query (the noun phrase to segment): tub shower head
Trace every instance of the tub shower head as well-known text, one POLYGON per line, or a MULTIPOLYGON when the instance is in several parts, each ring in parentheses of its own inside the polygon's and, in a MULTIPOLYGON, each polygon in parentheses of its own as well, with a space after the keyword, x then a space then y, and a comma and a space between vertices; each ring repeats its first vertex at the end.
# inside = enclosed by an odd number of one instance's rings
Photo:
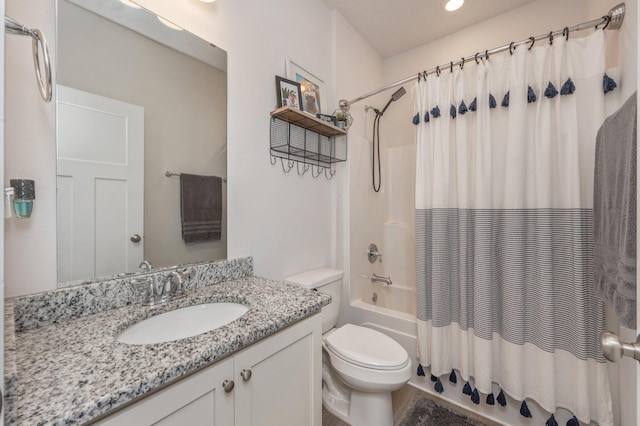
POLYGON ((388 108, 392 102, 396 101, 402 97, 406 92, 403 86, 399 89, 393 93, 390 99, 385 106, 381 111, 374 109, 375 113, 379 116, 382 116, 384 113, 388 108))

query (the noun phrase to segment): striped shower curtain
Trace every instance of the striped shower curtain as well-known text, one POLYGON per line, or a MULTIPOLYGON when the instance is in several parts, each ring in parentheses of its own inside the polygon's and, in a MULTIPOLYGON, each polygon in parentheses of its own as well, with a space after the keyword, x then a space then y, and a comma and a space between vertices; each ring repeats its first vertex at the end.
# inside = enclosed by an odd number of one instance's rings
POLYGON ((418 352, 419 362, 437 376, 455 371, 470 383, 476 395, 487 395, 502 391, 519 401, 533 400, 553 414, 559 406, 568 409, 582 422, 613 425, 610 395, 606 365, 599 348, 599 335, 604 326, 604 306, 594 296, 592 257, 592 203, 595 135, 604 118, 605 85, 604 31, 600 30, 583 39, 556 38, 552 43, 538 43, 530 50, 521 45, 510 54, 499 55, 429 76, 416 84, 417 163, 416 178, 416 227, 418 352))

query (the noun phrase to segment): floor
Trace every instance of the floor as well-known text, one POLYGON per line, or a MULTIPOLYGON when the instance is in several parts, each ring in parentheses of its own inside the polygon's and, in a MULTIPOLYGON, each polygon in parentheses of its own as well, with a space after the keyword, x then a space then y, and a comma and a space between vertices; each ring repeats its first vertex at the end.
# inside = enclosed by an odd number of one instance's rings
MULTIPOLYGON (((498 426, 498 424, 487 420, 476 414, 449 403, 433 395, 421 391, 409 385, 405 386, 399 390, 392 393, 392 398, 394 417, 394 426, 442 426, 446 425, 455 426, 498 426)), ((323 407, 323 426, 348 426, 348 424, 335 417, 323 407)))

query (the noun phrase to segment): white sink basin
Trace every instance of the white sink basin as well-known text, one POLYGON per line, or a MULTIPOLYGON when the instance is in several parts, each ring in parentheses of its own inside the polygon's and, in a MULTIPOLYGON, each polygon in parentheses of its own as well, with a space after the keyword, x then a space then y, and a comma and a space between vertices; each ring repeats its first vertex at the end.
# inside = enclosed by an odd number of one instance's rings
POLYGON ((239 303, 224 303, 212 303, 196 305, 171 311, 145 319, 129 327, 116 337, 119 342, 138 345, 168 342, 194 336, 217 328, 227 324, 239 318, 250 309, 239 303))

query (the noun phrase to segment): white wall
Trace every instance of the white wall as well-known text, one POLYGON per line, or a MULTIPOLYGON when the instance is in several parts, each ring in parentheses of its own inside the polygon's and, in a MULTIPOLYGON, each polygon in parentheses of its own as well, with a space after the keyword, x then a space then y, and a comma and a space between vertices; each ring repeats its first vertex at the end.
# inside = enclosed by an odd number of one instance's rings
MULTIPOLYGON (((4 186, 8 188, 10 179, 17 178, 35 179, 36 196, 32 217, 27 220, 6 220, 4 225, 5 235, 5 295, 10 296, 56 288, 56 254, 55 235, 56 229, 55 206, 56 197, 55 186, 55 111, 53 102, 45 104, 40 97, 34 75, 30 38, 7 34, 5 48, 5 161, 4 186)), ((54 1, 28 0, 10 0, 6 5, 6 14, 24 25, 42 30, 49 43, 49 51, 53 68, 56 64, 55 45, 55 24, 54 1)))
MULTIPOLYGON (((4 175, 4 150, 5 146, 4 142, 5 116, 4 102, 0 106, 0 175, 4 175)), ((5 281, 4 274, 5 269, 4 264, 4 228, 0 227, 0 297, 4 297, 4 286, 5 281)), ((4 69, 5 59, 5 33, 0 36, 0 83, 4 81, 5 73, 4 69)), ((4 340, 0 344, 0 366, 4 371, 4 340)), ((4 304, 0 309, 0 329, 4 331, 4 304)), ((4 16, 5 10, 5 0, 0 0, 0 16, 4 16)), ((5 84, 3 83, 0 86, 0 98, 4 100, 5 88, 5 84)), ((0 383, 0 389, 4 396, 5 392, 4 383, 0 383)), ((0 426, 4 425, 4 415, 0 420, 0 426)), ((0 210, 5 211, 3 206, 0 210)))
MULTIPOLYGON (((228 54, 228 257, 254 256, 255 274, 278 279, 306 269, 330 264, 334 250, 335 206, 334 192, 337 180, 313 179, 309 173, 301 178, 293 172, 285 176, 279 164, 272 167, 269 156, 269 113, 276 106, 275 75, 285 75, 285 58, 290 58, 325 80, 328 104, 334 106, 332 76, 332 14, 320 0, 276 0, 267 2, 251 0, 218 1, 209 5, 195 0, 139 0, 140 4, 226 50, 228 54)), ((7 106, 7 179, 23 177, 36 179, 37 200, 32 219, 18 223, 14 220, 6 222, 7 296, 55 289, 55 152, 53 104, 45 104, 38 98, 32 77, 30 48, 23 44, 15 48, 7 43, 7 106), (34 258, 38 260, 38 268, 33 267, 34 258)), ((44 30, 49 38, 54 39, 53 1, 11 0, 8 14, 44 30)), ((344 173, 344 165, 338 165, 338 174, 344 173)))
MULTIPOLYGON (((365 119, 364 104, 374 105, 375 99, 368 99, 352 106, 350 111, 355 120, 349 131, 347 171, 341 176, 337 208, 343 225, 340 230, 338 245, 344 251, 342 258, 351 260, 337 265, 346 271, 344 283, 366 281, 367 265, 371 266, 366 259, 365 253, 369 243, 379 240, 375 229, 368 225, 372 222, 372 216, 378 217, 376 199, 372 194, 370 175, 371 149, 370 128, 371 120, 365 119)), ((336 64, 336 93, 338 98, 350 100, 381 86, 383 81, 382 74, 382 59, 366 41, 356 32, 341 14, 334 12, 335 39, 337 40, 335 52, 336 64)), ((349 301, 359 296, 359 293, 349 295, 349 289, 358 292, 362 286, 344 286, 343 311, 349 306, 349 301)))

